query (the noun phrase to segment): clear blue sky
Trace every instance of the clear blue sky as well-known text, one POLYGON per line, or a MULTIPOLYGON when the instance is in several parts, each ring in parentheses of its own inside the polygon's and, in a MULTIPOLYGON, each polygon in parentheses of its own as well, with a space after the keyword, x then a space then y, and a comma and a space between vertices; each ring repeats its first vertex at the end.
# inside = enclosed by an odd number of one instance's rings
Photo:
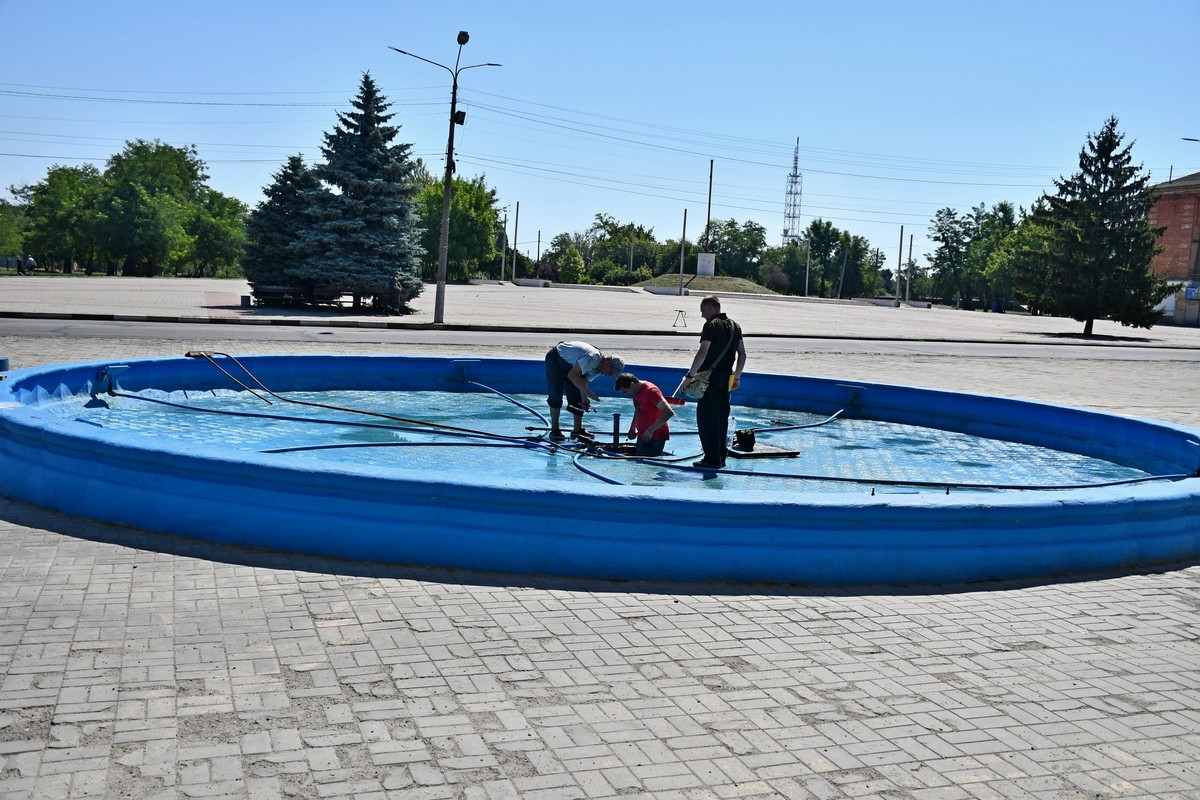
POLYGON ((388 49, 389 45, 453 66, 458 30, 470 31, 461 64, 502 63, 461 73, 459 98, 468 120, 455 134, 459 175, 483 175, 509 209, 509 233, 520 202, 519 248, 533 256, 558 232, 586 230, 597 212, 650 227, 661 240, 680 237, 686 208, 688 237, 695 240, 708 213, 709 162, 713 160, 712 219, 754 220, 767 228, 769 244, 780 244, 787 179, 797 138, 803 185, 801 226, 818 216, 867 239, 896 265, 902 225, 918 259, 931 249, 925 233, 936 210, 1008 201, 1027 207, 1059 177, 1074 172, 1085 138, 1113 114, 1155 183, 1200 170, 1200 130, 1194 51, 1200 16, 1198 0, 1046 0, 997 3, 845 0, 838 2, 573 2, 283 1, 0 0, 0 109, 0 189, 40 181, 52 165, 102 164, 133 138, 196 146, 208 168, 210 187, 254 205, 288 155, 300 152, 312 164, 337 111, 348 111, 363 71, 371 74, 391 103, 402 139, 440 176, 445 160, 450 73, 388 49))

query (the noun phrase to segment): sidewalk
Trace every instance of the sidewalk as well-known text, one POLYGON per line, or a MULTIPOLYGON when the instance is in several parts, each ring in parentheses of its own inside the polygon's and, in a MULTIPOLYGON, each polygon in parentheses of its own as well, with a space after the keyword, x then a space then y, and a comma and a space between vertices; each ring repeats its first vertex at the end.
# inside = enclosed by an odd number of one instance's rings
MULTIPOLYGON (((366 798, 498 800, 692 800, 790 798, 894 800, 1195 800, 1200 784, 1200 568, 1183 564, 1161 571, 1043 583, 851 591, 804 587, 684 586, 520 578, 340 562, 196 542, 66 517, 0 498, 0 798, 366 798)), ((827 354, 789 351, 789 368, 994 393, 1020 375, 1022 388, 1120 410, 1197 424, 1195 363, 827 354)), ((235 283, 15 277, 0 281, 0 346, 30 363, 179 353, 179 340, 101 338, 72 342, 67 360, 61 339, 7 334, 5 314, 136 314, 300 322, 311 318, 241 308, 235 283)), ((451 286, 445 304, 449 324, 488 325, 497 320, 549 330, 679 332, 682 350, 640 350, 638 358, 676 364, 699 332, 698 299, 551 289, 451 286), (676 309, 686 310, 687 331, 671 328, 676 309)), ((812 336, 869 335, 892 338, 1080 343, 1073 320, 813 302, 729 298, 726 307, 749 330, 812 336)), ((263 352, 448 352, 436 330, 418 344, 269 341, 225 343, 263 352)), ((1113 329, 1096 344, 1197 348, 1200 332, 1186 329, 1113 329)), ((432 286, 413 317, 432 321, 432 286)), ((384 317, 338 318, 375 326, 384 317)), ((491 354, 485 333, 474 348, 491 354)))

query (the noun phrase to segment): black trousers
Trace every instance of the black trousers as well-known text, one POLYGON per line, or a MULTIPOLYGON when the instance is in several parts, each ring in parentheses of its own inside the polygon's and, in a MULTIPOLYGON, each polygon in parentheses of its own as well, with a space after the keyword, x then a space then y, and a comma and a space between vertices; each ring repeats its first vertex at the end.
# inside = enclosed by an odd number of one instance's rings
POLYGON ((697 428, 703 452, 703 461, 713 465, 725 466, 727 455, 728 422, 730 410, 729 374, 713 374, 704 396, 697 402, 696 413, 697 428))

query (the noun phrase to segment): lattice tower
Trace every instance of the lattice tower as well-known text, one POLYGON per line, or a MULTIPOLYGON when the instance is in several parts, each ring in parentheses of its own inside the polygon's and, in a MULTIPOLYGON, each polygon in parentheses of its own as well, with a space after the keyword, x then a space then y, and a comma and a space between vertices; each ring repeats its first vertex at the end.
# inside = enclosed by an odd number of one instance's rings
POLYGON ((800 225, 802 188, 803 178, 798 166, 799 156, 799 139, 797 138, 793 156, 793 163, 791 171, 787 177, 787 185, 785 197, 785 222, 782 242, 784 246, 797 241, 802 237, 800 225))

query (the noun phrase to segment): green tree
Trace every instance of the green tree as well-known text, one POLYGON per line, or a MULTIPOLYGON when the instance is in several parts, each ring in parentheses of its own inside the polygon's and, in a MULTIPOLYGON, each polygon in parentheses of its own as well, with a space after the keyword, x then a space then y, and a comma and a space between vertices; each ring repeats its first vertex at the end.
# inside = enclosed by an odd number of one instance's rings
POLYGON ((841 232, 828 221, 819 218, 812 220, 805 232, 804 238, 811 255, 807 268, 809 276, 806 294, 822 297, 828 296, 828 289, 834 252, 840 240, 841 232))
POLYGON ((25 225, 25 207, 21 204, 0 199, 0 258, 13 257, 22 258, 26 254, 23 239, 23 232, 25 225))
POLYGON ((28 250, 37 252, 43 266, 49 268, 52 264, 67 267, 78 261, 89 269, 96 255, 100 199, 104 191, 104 179, 94 166, 68 167, 55 165, 49 169, 42 182, 18 190, 18 195, 25 200, 25 239, 28 250))
POLYGON ((1148 216, 1154 200, 1148 186, 1150 176, 1132 162, 1132 143, 1122 147, 1124 137, 1118 130, 1118 119, 1110 116, 1098 134, 1089 134, 1079 156, 1079 171, 1072 176, 1054 181, 1058 192, 1046 196, 1036 220, 1049 236, 1044 253, 1048 268, 1047 293, 1057 313, 1084 323, 1084 335, 1092 334, 1094 320, 1108 318, 1127 326, 1149 328, 1162 319, 1164 312, 1154 307, 1176 288, 1149 270, 1163 229, 1150 228, 1148 216))
MULTIPOLYGON (((583 242, 576 243, 582 257, 588 248, 591 252, 590 259, 584 256, 588 274, 599 282, 604 282, 603 275, 616 275, 621 267, 627 272, 634 272, 642 267, 652 268, 657 258, 658 244, 652 229, 633 223, 621 223, 608 214, 596 214, 593 224, 583 242), (590 249, 586 246, 590 239, 590 249)), ((621 278, 623 282, 629 279, 621 278)))
POLYGON ((558 263, 558 278, 560 282, 570 284, 579 284, 584 272, 584 261, 574 244, 568 244, 565 252, 558 263))
POLYGON ((146 187, 139 185, 124 185, 119 191, 109 195, 100 227, 103 249, 121 263, 122 275, 149 276, 161 274, 166 267, 176 267, 191 249, 193 242, 186 229, 187 209, 179 199, 163 194, 154 194, 146 187))
POLYGON ((975 234, 968 247, 966 259, 968 272, 972 275, 972 285, 980 286, 980 294, 993 310, 1002 310, 1012 297, 1012 280, 1006 262, 997 258, 998 251, 1014 232, 1017 226, 1016 213, 1013 204, 1001 201, 986 211, 979 207, 975 216, 976 224, 975 234))
POLYGON ((766 248, 766 229, 761 225, 750 220, 739 225, 735 219, 721 221, 715 221, 710 224, 703 240, 708 252, 714 252, 718 274, 753 280, 757 280, 760 261, 766 248))
MULTIPOLYGON (((496 190, 487 187, 483 175, 470 180, 453 177, 448 235, 447 279, 452 280, 468 279, 478 266, 495 258, 497 253, 496 238, 500 223, 496 207, 496 190)), ((424 270, 426 278, 435 279, 439 255, 441 219, 444 194, 443 182, 427 176, 422 182, 418 202, 422 226, 421 244, 424 251, 424 270)))
POLYGON ((863 237, 853 235, 848 232, 842 232, 833 259, 834 267, 838 272, 836 296, 840 298, 862 297, 864 293, 864 271, 868 269, 869 242, 863 237))
POLYGON ((544 273, 550 276, 550 279, 563 282, 578 283, 582 276, 585 263, 578 247, 574 247, 573 237, 570 233, 562 232, 553 237, 542 254, 541 261, 541 267, 544 273), (576 255, 580 256, 579 273, 572 275, 572 280, 566 281, 562 276, 563 262, 572 246, 576 255))
POLYGON ((759 283, 780 293, 804 295, 806 276, 807 246, 803 241, 793 240, 784 246, 767 248, 761 257, 759 271, 759 283))
POLYGON ((759 275, 759 282, 775 291, 786 294, 803 294, 806 268, 807 246, 803 241, 793 241, 782 247, 767 247, 760 258, 759 275))
POLYGON ((126 144, 125 149, 110 159, 105 169, 106 192, 100 203, 99 239, 101 248, 110 259, 120 263, 124 275, 152 275, 160 273, 165 267, 177 268, 191 251, 193 240, 187 229, 193 205, 197 203, 207 175, 194 146, 179 148, 156 141, 148 142, 139 139, 126 144))
POLYGON ((229 197, 207 187, 203 187, 187 226, 188 232, 192 239, 192 250, 188 258, 193 278, 222 275, 233 276, 246 245, 246 205, 239 200, 229 197))
POLYGON ((394 116, 385 112, 390 107, 369 75, 364 73, 357 97, 352 101, 353 111, 339 114, 334 130, 324 134, 323 161, 312 170, 324 186, 307 192, 311 221, 300 234, 301 259, 285 268, 290 283, 298 283, 324 293, 352 293, 358 301, 361 296, 386 297, 393 273, 400 272, 401 302, 408 303, 422 291, 421 272, 420 219, 415 200, 417 192, 410 144, 392 144, 399 129, 386 123, 394 116))
POLYGON ((947 207, 937 210, 928 237, 938 245, 934 253, 926 255, 932 266, 935 287, 943 302, 955 301, 959 307, 971 308, 971 281, 968 273, 967 254, 971 239, 972 221, 959 216, 956 210, 947 207))
POLYGON ((669 239, 655 247, 654 263, 652 270, 655 275, 662 275, 666 274, 679 275, 681 268, 681 248, 683 263, 682 270, 685 275, 694 275, 696 271, 697 254, 699 250, 698 245, 689 241, 684 243, 682 249, 680 240, 669 239))
POLYGON ((289 265, 302 261, 300 242, 303 233, 312 222, 309 201, 312 194, 320 189, 320 182, 304 162, 300 154, 289 157, 264 190, 265 197, 248 216, 246 224, 247 243, 240 265, 249 282, 265 285, 286 285, 289 279, 286 272, 289 265))
POLYGON ((883 251, 878 248, 870 248, 867 253, 862 263, 862 286, 861 291, 863 297, 873 297, 892 292, 892 287, 885 287, 885 273, 887 273, 889 283, 892 276, 890 271, 883 268, 886 261, 886 256, 883 251))
POLYGON ((1043 218, 1048 208, 1044 197, 1038 199, 1029 213, 1021 219, 1012 235, 1006 241, 997 256, 1010 271, 1013 283, 1014 296, 1026 303, 1031 314, 1055 313, 1050 288, 1050 260, 1048 255, 1053 239, 1048 228, 1036 220, 1043 218))

